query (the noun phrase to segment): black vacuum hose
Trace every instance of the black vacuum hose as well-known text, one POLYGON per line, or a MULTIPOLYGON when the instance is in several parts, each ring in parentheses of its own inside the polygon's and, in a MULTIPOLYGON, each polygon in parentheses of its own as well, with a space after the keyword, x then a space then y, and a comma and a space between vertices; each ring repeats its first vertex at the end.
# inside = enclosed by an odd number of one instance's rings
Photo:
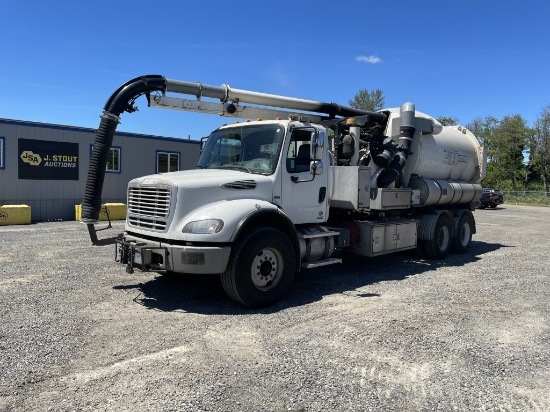
POLYGON ((119 120, 119 116, 124 112, 132 112, 136 110, 133 103, 139 96, 153 92, 166 90, 166 80, 164 76, 158 75, 148 75, 139 77, 129 81, 118 88, 109 99, 105 105, 104 110, 95 140, 82 203, 81 221, 87 224, 93 243, 98 242, 92 227, 98 220, 102 202, 101 198, 108 155, 119 120))
POLYGON ((89 167, 85 190, 82 203, 81 220, 84 223, 95 223, 98 219, 102 202, 101 197, 108 155, 111 147, 115 131, 118 124, 118 118, 106 114, 101 117, 101 121, 97 132, 89 167))
POLYGON ((397 180, 406 164, 412 143, 413 138, 416 131, 415 124, 415 106, 411 103, 406 103, 401 106, 400 113, 402 124, 399 129, 400 131, 400 135, 397 146, 398 151, 390 163, 388 168, 383 171, 377 178, 377 183, 378 187, 384 188, 388 186, 393 182, 397 180))
POLYGON ((398 142, 398 152, 393 158, 388 168, 379 175, 377 181, 378 187, 386 187, 398 178, 406 163, 409 154, 412 141, 415 131, 415 127, 405 127, 400 127, 400 136, 398 142))

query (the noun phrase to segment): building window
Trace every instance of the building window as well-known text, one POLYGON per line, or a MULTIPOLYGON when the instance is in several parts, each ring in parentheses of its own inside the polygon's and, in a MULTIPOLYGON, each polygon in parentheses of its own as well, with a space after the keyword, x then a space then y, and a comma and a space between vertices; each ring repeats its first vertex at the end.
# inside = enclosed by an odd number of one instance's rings
POLYGON ((180 159, 180 154, 172 152, 157 152, 157 162, 156 173, 165 173, 170 172, 179 171, 180 159))
POLYGON ((4 146, 5 138, 0 136, 0 169, 4 169, 5 167, 5 159, 4 161, 5 153, 4 146))
POLYGON ((120 173, 121 170, 120 165, 120 160, 121 148, 119 147, 112 147, 109 152, 107 160, 106 171, 109 172, 120 173))
MULTIPOLYGON (((115 146, 110 149, 107 157, 106 172, 111 173, 121 173, 121 147, 115 146)), ((90 158, 92 157, 93 145, 90 145, 90 158)))

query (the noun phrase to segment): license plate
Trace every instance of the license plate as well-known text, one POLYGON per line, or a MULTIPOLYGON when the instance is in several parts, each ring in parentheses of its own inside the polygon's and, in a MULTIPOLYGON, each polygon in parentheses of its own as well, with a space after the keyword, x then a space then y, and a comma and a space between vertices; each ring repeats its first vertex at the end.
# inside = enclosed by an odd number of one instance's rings
POLYGON ((135 249, 134 252, 134 263, 138 264, 142 264, 142 258, 141 254, 139 250, 135 249))

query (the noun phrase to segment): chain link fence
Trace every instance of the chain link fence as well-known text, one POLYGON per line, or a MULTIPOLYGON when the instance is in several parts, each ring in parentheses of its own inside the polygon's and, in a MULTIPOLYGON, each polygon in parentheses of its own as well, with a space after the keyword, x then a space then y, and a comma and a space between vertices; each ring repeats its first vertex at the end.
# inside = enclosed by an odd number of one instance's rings
POLYGON ((546 205, 550 206, 550 192, 536 191, 517 190, 515 191, 501 191, 504 195, 504 202, 514 204, 527 204, 546 205))

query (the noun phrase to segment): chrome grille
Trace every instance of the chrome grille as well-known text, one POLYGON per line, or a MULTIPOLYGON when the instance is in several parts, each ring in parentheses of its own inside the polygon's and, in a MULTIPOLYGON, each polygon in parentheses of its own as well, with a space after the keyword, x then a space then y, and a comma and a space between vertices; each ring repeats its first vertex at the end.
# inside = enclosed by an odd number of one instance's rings
POLYGON ((144 218, 136 216, 129 216, 128 221, 130 225, 143 228, 155 230, 164 230, 166 227, 166 221, 144 218))
POLYGON ((161 220, 169 217, 170 207, 171 193, 170 189, 166 187, 143 186, 141 187, 130 187, 128 193, 128 221, 131 225, 158 230, 163 230, 166 226, 166 221, 161 220))

